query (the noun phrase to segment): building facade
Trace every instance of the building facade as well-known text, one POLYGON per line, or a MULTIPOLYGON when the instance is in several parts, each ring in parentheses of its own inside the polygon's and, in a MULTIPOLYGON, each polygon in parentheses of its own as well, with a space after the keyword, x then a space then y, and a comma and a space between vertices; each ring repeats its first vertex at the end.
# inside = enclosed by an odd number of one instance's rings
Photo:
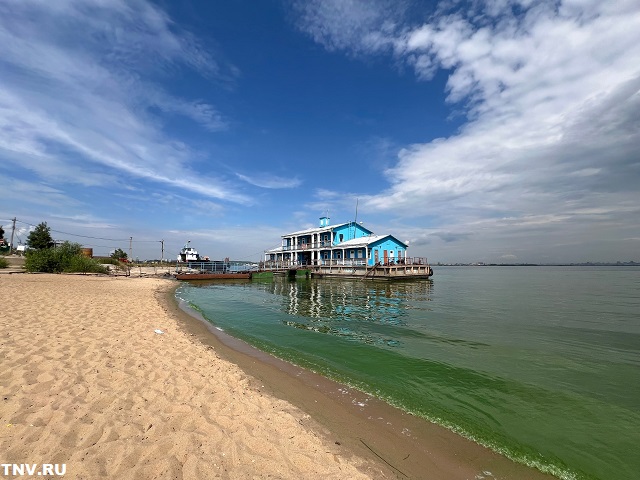
POLYGON ((404 262, 407 257, 407 245, 391 235, 376 235, 371 231, 360 224, 353 222, 344 223, 332 226, 329 217, 321 217, 319 227, 293 232, 282 236, 282 244, 278 247, 265 252, 265 261, 287 265, 364 265, 373 266, 377 264, 388 265, 404 262))

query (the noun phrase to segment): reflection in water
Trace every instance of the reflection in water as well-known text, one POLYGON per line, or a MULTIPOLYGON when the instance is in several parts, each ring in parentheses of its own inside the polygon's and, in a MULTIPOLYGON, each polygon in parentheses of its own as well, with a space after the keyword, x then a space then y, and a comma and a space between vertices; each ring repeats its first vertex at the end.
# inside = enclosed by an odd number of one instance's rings
POLYGON ((357 341, 395 346, 399 345, 397 329, 392 335, 387 327, 406 327, 406 315, 410 309, 420 308, 424 309, 425 302, 430 301, 430 294, 433 285, 432 281, 394 282, 365 282, 357 280, 337 280, 319 279, 290 281, 285 279, 277 279, 259 286, 266 292, 281 298, 280 310, 290 316, 281 320, 283 324, 290 327, 334 335, 357 341))

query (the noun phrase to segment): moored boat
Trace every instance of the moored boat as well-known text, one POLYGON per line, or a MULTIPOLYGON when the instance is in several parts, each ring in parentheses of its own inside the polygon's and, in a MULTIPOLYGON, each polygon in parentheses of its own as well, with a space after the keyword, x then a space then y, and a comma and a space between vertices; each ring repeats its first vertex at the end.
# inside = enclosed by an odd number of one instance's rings
POLYGON ((177 263, 200 262, 208 262, 210 257, 201 257, 195 248, 191 247, 189 240, 181 250, 177 257, 177 263))
POLYGON ((210 260, 208 256, 202 257, 190 244, 189 240, 181 250, 178 256, 174 277, 179 280, 186 280, 190 281, 197 280, 214 280, 237 279, 251 279, 251 272, 247 271, 238 271, 232 268, 231 262, 227 259, 221 261, 215 260, 210 260))

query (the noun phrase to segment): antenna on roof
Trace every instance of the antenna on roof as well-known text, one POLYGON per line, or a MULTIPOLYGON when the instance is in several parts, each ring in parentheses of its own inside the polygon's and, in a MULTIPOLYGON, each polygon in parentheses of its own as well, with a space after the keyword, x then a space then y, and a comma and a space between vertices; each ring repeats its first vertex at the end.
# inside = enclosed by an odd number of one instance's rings
POLYGON ((353 238, 355 238, 356 234, 357 217, 358 213, 358 198, 356 198, 356 207, 355 212, 354 227, 354 231, 353 238))
POLYGON ((354 222, 357 223, 358 207, 358 203, 359 199, 357 197, 356 202, 355 218, 354 222))

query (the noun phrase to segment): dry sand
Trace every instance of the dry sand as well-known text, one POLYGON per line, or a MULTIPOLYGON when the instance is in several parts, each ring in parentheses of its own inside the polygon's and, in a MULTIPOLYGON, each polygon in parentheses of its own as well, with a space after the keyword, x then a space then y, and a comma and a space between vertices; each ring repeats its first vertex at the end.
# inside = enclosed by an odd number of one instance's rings
POLYGON ((354 407, 360 395, 310 373, 260 358, 260 354, 232 350, 216 339, 202 323, 184 314, 171 299, 176 283, 168 279, 22 274, 0 276, 0 464, 66 464, 65 478, 184 479, 294 479, 422 478, 431 479, 549 478, 512 462, 450 432, 367 398, 368 409, 354 407))

